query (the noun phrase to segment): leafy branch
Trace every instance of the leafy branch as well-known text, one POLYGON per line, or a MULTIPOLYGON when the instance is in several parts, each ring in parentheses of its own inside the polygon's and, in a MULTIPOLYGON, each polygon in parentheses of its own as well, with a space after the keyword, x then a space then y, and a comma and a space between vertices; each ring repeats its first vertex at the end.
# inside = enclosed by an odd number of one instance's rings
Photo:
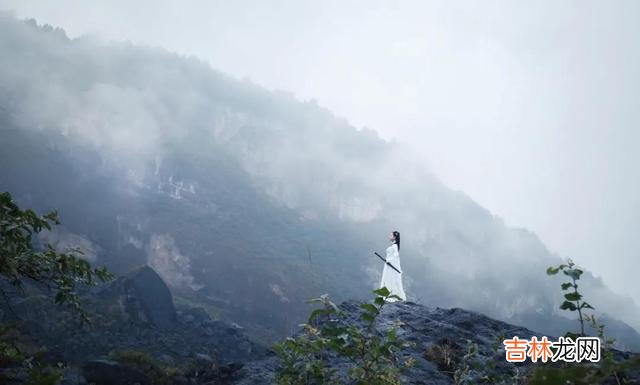
POLYGON ((360 318, 364 323, 350 322, 342 311, 324 295, 309 302, 322 305, 311 312, 308 323, 302 325, 303 331, 299 336, 282 341, 275 346, 281 365, 277 373, 278 383, 282 385, 305 384, 344 384, 336 370, 329 365, 329 358, 341 358, 350 363, 348 374, 353 383, 361 385, 400 385, 400 372, 414 364, 412 360, 401 360, 399 354, 406 345, 398 339, 395 327, 381 334, 376 331, 375 322, 390 299, 399 299, 385 288, 374 290, 375 297, 373 302, 360 305, 362 311, 360 318))
POLYGON ((577 267, 570 258, 566 264, 562 264, 556 267, 551 266, 547 270, 547 275, 554 275, 561 271, 572 280, 561 284, 561 289, 568 292, 564 294, 565 301, 560 305, 560 309, 578 312, 580 324, 580 336, 586 336, 584 326, 585 317, 583 314, 583 309, 594 309, 590 304, 582 300, 582 296, 578 291, 578 285, 577 283, 584 271, 578 268, 577 267))
MULTIPOLYGON (((81 250, 73 249, 65 253, 56 251, 50 244, 45 245, 44 250, 37 250, 34 246, 33 236, 45 231, 51 231, 59 222, 58 214, 54 211, 43 215, 37 215, 32 209, 22 210, 14 201, 9 192, 0 193, 0 277, 7 279, 13 286, 23 289, 23 280, 28 280, 42 284, 56 291, 55 302, 59 304, 67 304, 79 313, 83 321, 89 321, 87 314, 83 311, 77 291, 77 287, 94 285, 97 281, 104 282, 113 277, 104 267, 93 267, 83 258, 81 250)), ((7 295, 3 292, 4 300, 9 304, 7 295)))

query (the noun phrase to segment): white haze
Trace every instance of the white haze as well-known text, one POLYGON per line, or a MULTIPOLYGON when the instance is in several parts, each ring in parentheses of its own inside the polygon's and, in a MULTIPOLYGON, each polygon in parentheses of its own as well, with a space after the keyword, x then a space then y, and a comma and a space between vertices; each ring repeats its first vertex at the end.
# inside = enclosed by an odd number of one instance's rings
MULTIPOLYGON (((636 222, 640 212, 640 151, 640 71, 640 3, 633 1, 599 2, 588 1, 484 2, 452 2, 298 1, 183 1, 179 2, 137 1, 50 1, 0 0, 0 9, 13 9, 19 17, 30 17, 64 28, 72 38, 87 33, 114 40, 130 40, 200 57, 221 70, 241 78, 245 76, 269 88, 291 91, 303 100, 313 98, 357 126, 368 126, 386 137, 410 144, 449 186, 462 190, 511 224, 534 229, 553 250, 582 262, 619 292, 640 300, 640 287, 636 278, 640 245, 636 222)), ((144 99, 145 95, 118 95, 124 98, 144 99)), ((96 90, 95 99, 111 93, 96 90)))

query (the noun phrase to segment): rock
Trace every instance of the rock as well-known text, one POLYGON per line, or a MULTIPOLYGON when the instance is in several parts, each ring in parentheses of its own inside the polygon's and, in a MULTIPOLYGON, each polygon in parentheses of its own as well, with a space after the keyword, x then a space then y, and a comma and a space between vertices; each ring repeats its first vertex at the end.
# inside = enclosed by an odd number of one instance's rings
POLYGON ((197 377, 203 381, 203 385, 213 385, 230 384, 234 383, 240 377, 243 364, 234 362, 215 368, 211 368, 205 371, 198 372, 197 377))
POLYGON ((211 321, 211 319, 207 312, 203 308, 199 307, 194 307, 184 312, 184 317, 187 322, 193 323, 197 326, 201 326, 203 324, 211 321))
POLYGON ((197 364, 198 368, 206 369, 210 369, 214 367, 214 360, 209 356, 205 354, 199 353, 195 355, 196 366, 197 364))
POLYGON ((158 361, 163 364, 169 366, 174 366, 176 363, 175 359, 169 355, 164 353, 159 353, 155 355, 158 357, 158 361))
POLYGON ((113 361, 105 360, 92 360, 85 363, 83 370, 84 376, 88 382, 97 385, 151 385, 150 379, 144 374, 138 370, 113 361))
MULTIPOLYGON (((161 279, 151 268, 143 266, 111 282, 87 290, 82 297, 83 306, 92 319, 91 324, 81 324, 75 315, 66 307, 55 305, 52 294, 47 292, 26 298, 17 298, 14 302, 24 318, 21 331, 36 349, 28 354, 38 353, 40 360, 53 365, 61 362, 82 367, 85 362, 106 357, 115 352, 125 351, 146 354, 165 366, 183 368, 194 363, 197 354, 204 354, 197 359, 202 362, 201 369, 207 371, 217 371, 217 363, 236 362, 245 362, 262 358, 267 351, 265 347, 253 341, 229 322, 212 319, 204 309, 180 304, 181 317, 175 309, 171 293, 161 279), (188 316, 191 322, 184 320, 188 316)), ((68 382, 75 385, 76 379, 69 377, 68 382)), ((82 379, 78 377, 77 382, 81 383, 82 379)), ((217 372, 213 377, 218 378, 217 372)))
POLYGON ((144 266, 135 270, 120 278, 108 285, 100 292, 104 296, 116 296, 119 303, 122 304, 126 313, 133 321, 144 322, 148 323, 162 330, 166 330, 174 328, 177 324, 177 314, 173 303, 173 299, 168 287, 161 278, 153 269, 148 266, 144 266))
MULTIPOLYGON (((523 339, 541 335, 525 328, 495 320, 478 313, 456 308, 452 309, 432 308, 409 302, 401 302, 386 305, 375 326, 378 332, 383 333, 391 327, 396 326, 398 338, 412 344, 403 352, 404 358, 414 358, 415 365, 402 374, 402 385, 454 385, 452 367, 441 361, 438 354, 433 354, 434 348, 448 343, 453 353, 459 360, 466 351, 466 341, 469 340, 478 346, 478 361, 486 364, 490 360, 497 364, 495 370, 500 374, 511 375, 517 366, 504 360, 504 351, 495 351, 493 345, 501 335, 508 337, 518 336, 523 339)), ((243 375, 235 384, 241 385, 275 384, 275 374, 280 363, 273 353, 265 358, 247 363, 242 371, 243 375)), ((349 301, 339 305, 349 323, 364 326, 360 317, 361 311, 360 302, 349 301)), ((336 369, 344 379, 348 369, 348 363, 337 357, 329 356, 329 366, 336 369)), ((471 383, 476 383, 483 374, 472 369, 471 374, 473 379, 471 383)), ((533 367, 529 363, 517 365, 520 371, 533 367)))
POLYGON ((63 378, 59 385, 86 385, 87 381, 80 371, 80 370, 74 367, 70 367, 65 370, 63 378))

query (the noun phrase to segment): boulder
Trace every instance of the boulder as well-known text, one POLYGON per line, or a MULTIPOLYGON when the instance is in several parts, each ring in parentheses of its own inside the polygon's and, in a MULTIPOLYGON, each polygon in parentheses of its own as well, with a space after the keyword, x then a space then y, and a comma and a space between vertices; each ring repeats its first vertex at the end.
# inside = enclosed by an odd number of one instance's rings
POLYGON ((115 296, 126 314, 132 321, 147 323, 162 330, 166 330, 174 328, 177 323, 177 315, 170 290, 159 275, 150 266, 144 266, 130 272, 126 275, 119 278, 102 290, 102 294, 108 296, 115 296))

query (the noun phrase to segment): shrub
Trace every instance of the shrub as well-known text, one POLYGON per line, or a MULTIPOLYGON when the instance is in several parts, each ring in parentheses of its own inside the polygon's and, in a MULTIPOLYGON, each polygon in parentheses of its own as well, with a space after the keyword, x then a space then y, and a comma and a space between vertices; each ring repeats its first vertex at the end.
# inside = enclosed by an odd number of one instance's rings
MULTIPOLYGON (((76 249, 65 253, 59 252, 48 244, 41 251, 34 246, 33 236, 45 230, 50 230, 59 223, 57 212, 53 212, 40 216, 30 209, 22 210, 13 200, 11 193, 0 193, 0 278, 21 289, 23 285, 23 279, 44 285, 56 292, 54 301, 59 304, 67 304, 79 314, 82 321, 90 321, 80 303, 77 287, 94 285, 97 281, 106 281, 113 277, 105 268, 94 268, 85 260, 81 258, 82 253, 76 249)), ((28 385, 53 385, 62 381, 63 365, 52 366, 40 364, 35 357, 22 349, 17 341, 18 332, 14 325, 0 325, 0 367, 11 367, 15 370, 0 373, 0 380, 10 380, 14 377, 21 377, 20 372, 26 372, 28 385)), ((11 306, 7 295, 0 285, 0 293, 10 310, 11 306)))
MULTIPOLYGON (((57 252, 49 243, 43 250, 36 250, 33 243, 33 236, 45 230, 51 230, 52 226, 60 224, 56 211, 40 216, 30 209, 24 210, 20 209, 8 192, 0 193, 0 276, 6 279, 15 286, 21 288, 24 279, 29 279, 34 282, 43 284, 56 291, 55 302, 59 304, 67 304, 79 312, 83 320, 88 321, 88 317, 82 309, 76 289, 78 285, 93 285, 97 281, 105 281, 113 277, 104 267, 94 268, 85 260, 81 258, 82 253, 78 250, 72 250, 66 253, 57 252)), ((2 291, 3 297, 7 300, 6 294, 2 291)))
POLYGON ((166 385, 173 384, 175 376, 178 372, 177 368, 170 367, 166 367, 160 363, 149 354, 145 352, 133 350, 117 350, 111 352, 109 356, 111 359, 129 367, 136 369, 145 374, 151 381, 155 385, 166 385))
MULTIPOLYGON (((576 267, 576 266, 570 258, 567 264, 562 264, 556 267, 551 266, 547 270, 547 275, 554 275, 561 271, 572 280, 561 284, 561 289, 568 292, 564 294, 565 301, 560 306, 561 310, 578 311, 578 317, 580 324, 580 335, 585 336, 584 324, 585 318, 582 310, 590 309, 594 309, 590 304, 583 300, 582 294, 578 293, 578 287, 577 283, 584 271, 576 267)), ((572 334, 568 335, 574 338, 578 335, 572 334)))
POLYGON ((544 364, 535 368, 530 375, 529 385, 564 385, 568 384, 581 385, 591 385, 609 383, 621 385, 626 382, 624 371, 631 370, 640 370, 640 356, 634 355, 629 359, 615 360, 612 349, 615 341, 611 339, 607 339, 604 332, 605 325, 597 323, 595 315, 584 314, 584 310, 595 308, 586 302, 578 291, 577 282, 583 273, 570 259, 567 264, 549 267, 547 271, 547 275, 554 275, 561 271, 570 278, 570 282, 561 283, 561 288, 564 293, 565 300, 560 306, 560 310, 577 311, 580 328, 580 335, 567 331, 566 336, 573 339, 585 335, 585 321, 589 323, 596 332, 601 341, 601 360, 597 363, 571 363, 561 362, 553 364, 544 364))
POLYGON ((448 374, 453 375, 453 374, 458 366, 461 356, 461 349, 459 345, 451 341, 447 338, 441 338, 438 342, 431 345, 427 348, 424 354, 426 359, 436 364, 439 370, 448 374))
POLYGON ((362 304, 361 323, 349 321, 336 305, 325 295, 310 302, 321 304, 320 308, 313 310, 300 335, 296 337, 287 339, 275 345, 275 350, 280 360, 281 365, 276 374, 278 383, 282 385, 294 385, 345 384, 344 379, 340 376, 335 368, 329 365, 329 358, 348 362, 348 377, 357 385, 400 385, 400 373, 414 363, 411 359, 403 360, 400 353, 406 345, 397 338, 396 329, 391 327, 386 333, 379 333, 375 327, 376 321, 386 303, 391 299, 400 299, 384 287, 374 291, 375 295, 374 302, 362 304))

